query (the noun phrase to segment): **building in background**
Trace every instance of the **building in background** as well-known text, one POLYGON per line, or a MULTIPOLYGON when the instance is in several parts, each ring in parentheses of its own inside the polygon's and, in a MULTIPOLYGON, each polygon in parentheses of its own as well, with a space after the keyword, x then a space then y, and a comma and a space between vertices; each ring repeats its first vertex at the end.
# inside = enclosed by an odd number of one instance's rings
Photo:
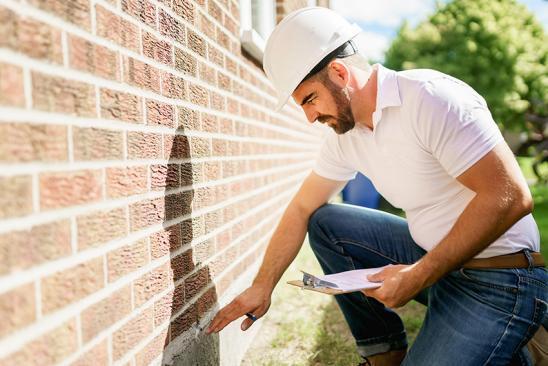
POLYGON ((275 23, 291 10, 316 3, 308 1, 200 0, 4 0, 0 6, 0 310, 0 365, 237 365, 258 327, 243 333, 236 322, 217 335, 207 336, 199 329, 208 322, 212 313, 251 283, 268 240, 283 210, 311 166, 323 131, 310 127, 294 103, 278 113, 273 112, 275 94, 260 68, 264 40, 275 23))

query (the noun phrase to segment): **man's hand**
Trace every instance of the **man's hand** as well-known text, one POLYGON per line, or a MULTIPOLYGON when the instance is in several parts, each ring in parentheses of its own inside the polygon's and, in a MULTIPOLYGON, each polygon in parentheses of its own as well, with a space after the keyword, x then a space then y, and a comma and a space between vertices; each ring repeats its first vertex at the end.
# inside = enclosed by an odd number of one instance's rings
MULTIPOLYGON (((244 291, 231 302, 220 310, 219 311, 209 325, 206 331, 208 334, 221 331, 224 327, 233 321, 249 312, 253 314, 256 318, 262 317, 269 309, 271 302, 271 292, 263 287, 257 285, 253 285, 244 291)), ((241 328, 244 332, 253 324, 253 320, 246 318, 241 324, 241 328)))
POLYGON ((380 288, 361 290, 365 295, 376 299, 388 307, 393 308, 401 307, 407 303, 412 299, 425 287, 423 278, 419 275, 415 269, 415 265, 389 265, 378 273, 368 276, 368 280, 374 282, 383 282, 380 288))

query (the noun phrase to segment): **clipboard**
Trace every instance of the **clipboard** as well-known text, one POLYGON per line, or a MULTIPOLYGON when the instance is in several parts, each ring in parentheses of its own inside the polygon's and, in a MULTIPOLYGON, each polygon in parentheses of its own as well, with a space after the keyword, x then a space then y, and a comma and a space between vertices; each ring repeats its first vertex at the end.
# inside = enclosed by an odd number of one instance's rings
POLYGON ((287 285, 288 284, 299 287, 303 290, 309 290, 318 292, 330 295, 335 295, 353 292, 357 292, 355 291, 343 291, 338 289, 326 287, 308 287, 304 286, 304 284, 302 280, 290 280, 292 281, 287 281, 287 285))

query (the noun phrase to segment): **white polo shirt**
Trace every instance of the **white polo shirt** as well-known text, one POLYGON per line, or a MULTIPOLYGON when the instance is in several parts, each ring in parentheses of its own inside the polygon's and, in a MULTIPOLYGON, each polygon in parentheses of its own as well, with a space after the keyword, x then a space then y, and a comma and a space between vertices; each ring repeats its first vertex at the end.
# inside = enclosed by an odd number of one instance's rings
MULTIPOLYGON (((487 107, 485 100, 464 82, 434 70, 415 70, 396 72, 375 64, 378 69, 378 89, 376 109, 373 115, 374 131, 359 125, 341 136, 330 130, 320 150, 314 170, 319 175, 329 179, 343 181, 353 179, 358 171, 370 178, 376 188, 392 205, 405 211, 412 237, 418 245, 428 251, 435 247, 446 235, 475 194, 455 179, 496 146, 503 138, 487 107)), ((537 226, 530 213, 519 221, 476 257, 489 257, 518 251, 525 248, 538 251, 540 238, 537 226)))

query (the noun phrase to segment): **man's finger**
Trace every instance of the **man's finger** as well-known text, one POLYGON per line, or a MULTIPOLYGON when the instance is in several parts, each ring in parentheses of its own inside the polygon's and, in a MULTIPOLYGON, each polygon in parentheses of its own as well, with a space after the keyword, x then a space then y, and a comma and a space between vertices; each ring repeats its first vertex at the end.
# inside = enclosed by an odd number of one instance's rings
POLYGON ((244 331, 246 330, 253 325, 254 321, 253 320, 246 317, 241 324, 241 330, 244 331))
POLYGON ((370 281, 375 282, 379 282, 384 280, 386 276, 386 272, 385 270, 381 270, 381 271, 367 276, 367 279, 370 281))

